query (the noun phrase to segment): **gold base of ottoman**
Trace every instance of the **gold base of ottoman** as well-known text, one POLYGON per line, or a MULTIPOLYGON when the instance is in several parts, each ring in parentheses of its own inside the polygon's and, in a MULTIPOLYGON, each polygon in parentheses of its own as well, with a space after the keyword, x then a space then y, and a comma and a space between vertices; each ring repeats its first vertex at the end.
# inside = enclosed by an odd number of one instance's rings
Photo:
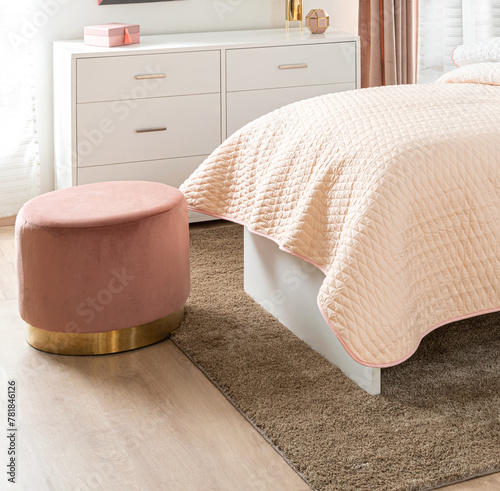
POLYGON ((181 323, 184 317, 184 306, 182 308, 165 317, 143 325, 100 333, 70 333, 47 331, 28 325, 27 341, 34 348, 50 353, 68 355, 94 355, 114 353, 131 350, 152 344, 168 337, 181 323))

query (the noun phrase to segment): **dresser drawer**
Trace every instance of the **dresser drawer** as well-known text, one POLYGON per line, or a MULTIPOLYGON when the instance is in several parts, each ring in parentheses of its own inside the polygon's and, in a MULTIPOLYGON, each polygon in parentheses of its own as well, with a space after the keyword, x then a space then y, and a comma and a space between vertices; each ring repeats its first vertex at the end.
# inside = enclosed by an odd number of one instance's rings
POLYGON ((237 130, 249 122, 267 113, 286 105, 297 101, 330 93, 354 89, 356 88, 354 81, 348 83, 279 88, 248 91, 231 92, 227 94, 227 136, 229 136, 237 130))
POLYGON ((89 58, 77 60, 77 103, 81 103, 179 95, 220 92, 220 51, 199 51, 178 53, 89 58))
POLYGON ((77 172, 78 177, 77 184, 80 185, 98 182, 129 180, 141 180, 159 182, 167 184, 171 186, 178 187, 191 175, 207 156, 208 155, 187 157, 180 158, 138 162, 132 162, 121 164, 107 165, 103 165, 92 167, 79 168, 77 172))
POLYGON ((221 142, 220 105, 220 94, 206 94, 200 95, 146 99, 131 101, 132 106, 121 101, 77 105, 77 145, 78 167, 151 160, 188 156, 203 155, 211 153, 221 142))
POLYGON ((280 47, 237 49, 226 51, 227 75, 227 90, 232 91, 326 84, 348 82, 355 82, 356 78, 355 53, 355 42, 344 42, 280 47))

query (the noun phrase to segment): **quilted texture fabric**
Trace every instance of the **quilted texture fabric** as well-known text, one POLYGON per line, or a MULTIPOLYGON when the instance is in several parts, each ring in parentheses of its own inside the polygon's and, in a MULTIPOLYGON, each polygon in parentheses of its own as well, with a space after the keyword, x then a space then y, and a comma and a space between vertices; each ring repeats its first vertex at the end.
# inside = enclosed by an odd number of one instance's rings
POLYGON ((421 339, 429 331, 454 319, 500 309, 500 88, 491 85, 441 84, 382 87, 331 94, 295 103, 253 121, 232 135, 201 165, 181 187, 191 209, 227 218, 277 242, 281 248, 314 263, 326 274, 318 296, 318 304, 330 326, 354 360, 369 366, 393 366, 414 353, 421 339))
POLYGON ((456 65, 460 67, 471 64, 485 62, 500 62, 500 37, 499 37, 476 41, 468 44, 458 46, 452 53, 452 60, 456 65))

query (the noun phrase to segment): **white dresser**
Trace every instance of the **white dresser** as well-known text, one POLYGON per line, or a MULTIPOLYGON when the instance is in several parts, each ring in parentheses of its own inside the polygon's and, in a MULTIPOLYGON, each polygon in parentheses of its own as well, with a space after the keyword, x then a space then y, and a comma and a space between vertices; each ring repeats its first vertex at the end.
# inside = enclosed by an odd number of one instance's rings
MULTIPOLYGON (((56 188, 113 180, 152 180, 178 187, 192 172, 226 137, 248 122, 268 112, 291 102, 327 93, 359 88, 359 42, 357 36, 332 30, 320 35, 275 29, 266 30, 143 36, 140 44, 111 48, 85 46, 82 41, 62 41, 54 43, 54 99, 56 188)), ((193 215, 192 222, 201 216, 193 215)))

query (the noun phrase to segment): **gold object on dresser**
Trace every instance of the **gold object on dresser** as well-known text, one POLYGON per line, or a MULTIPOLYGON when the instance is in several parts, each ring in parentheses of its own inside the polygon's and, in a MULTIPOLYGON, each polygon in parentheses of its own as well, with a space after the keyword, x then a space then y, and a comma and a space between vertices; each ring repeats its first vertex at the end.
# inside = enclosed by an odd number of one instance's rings
POLYGON ((286 0, 286 30, 289 31, 289 23, 292 21, 300 21, 300 29, 302 32, 303 26, 303 11, 302 0, 286 0))

